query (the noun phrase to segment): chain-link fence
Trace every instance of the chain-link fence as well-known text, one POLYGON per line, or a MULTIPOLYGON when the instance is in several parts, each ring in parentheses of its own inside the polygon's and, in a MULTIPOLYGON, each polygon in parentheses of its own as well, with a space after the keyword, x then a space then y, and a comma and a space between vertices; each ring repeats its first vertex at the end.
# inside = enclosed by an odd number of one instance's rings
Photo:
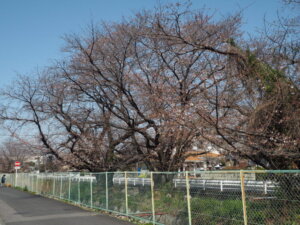
POLYGON ((197 172, 166 173, 162 172, 117 172, 95 173, 73 173, 11 174, 7 174, 7 184, 24 189, 42 195, 61 199, 89 207, 125 215, 154 224, 179 225, 198 225, 202 224, 225 225, 251 224, 282 225, 293 225, 300 224, 300 171, 201 171, 197 172))

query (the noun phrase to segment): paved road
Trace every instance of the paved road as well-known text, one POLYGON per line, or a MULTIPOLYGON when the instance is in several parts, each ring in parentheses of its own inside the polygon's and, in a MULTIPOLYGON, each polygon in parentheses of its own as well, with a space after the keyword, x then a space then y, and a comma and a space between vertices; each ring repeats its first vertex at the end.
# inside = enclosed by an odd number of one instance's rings
POLYGON ((80 208, 70 205, 54 200, 35 195, 9 188, 0 187, 0 225, 21 225, 132 225, 131 223, 119 220, 115 218, 105 215, 101 215, 91 212, 86 211, 80 208))

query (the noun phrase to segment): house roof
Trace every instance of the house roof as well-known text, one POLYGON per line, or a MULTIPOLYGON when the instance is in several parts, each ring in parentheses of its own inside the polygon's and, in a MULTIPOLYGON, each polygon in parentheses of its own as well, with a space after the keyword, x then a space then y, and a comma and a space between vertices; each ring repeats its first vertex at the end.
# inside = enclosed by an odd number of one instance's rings
POLYGON ((198 161, 202 161, 207 159, 208 158, 217 158, 222 156, 222 155, 217 153, 207 152, 206 153, 203 151, 190 151, 185 154, 188 155, 186 159, 184 160, 187 161, 194 161, 192 162, 198 161))

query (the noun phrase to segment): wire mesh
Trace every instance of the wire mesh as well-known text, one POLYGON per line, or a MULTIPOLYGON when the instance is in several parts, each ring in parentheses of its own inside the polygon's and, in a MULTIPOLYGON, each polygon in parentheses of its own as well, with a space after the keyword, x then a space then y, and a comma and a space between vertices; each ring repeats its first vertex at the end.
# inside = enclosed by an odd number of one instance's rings
POLYGON ((127 173, 127 183, 128 205, 128 211, 127 213, 132 216, 139 217, 150 220, 152 220, 152 215, 151 184, 150 186, 151 181, 150 174, 148 173, 143 173, 135 172, 133 173, 127 173))
POLYGON ((106 187, 106 173, 95 173, 92 175, 96 178, 95 179, 92 183, 92 205, 94 208, 107 209, 107 205, 106 192, 107 194, 106 187))
MULTIPOLYGON (((243 209, 241 195, 241 183, 239 173, 233 172, 227 172, 226 174, 219 172, 200 172, 189 173, 189 177, 191 198, 192 224, 203 224, 234 225, 243 224, 243 209)), ((176 178, 177 186, 185 186, 185 184, 182 180, 182 178, 176 178)))
MULTIPOLYGON (((255 173, 256 187, 246 182, 246 200, 247 210, 248 224, 263 224, 286 225, 300 224, 300 173, 270 172, 267 171, 262 173, 255 173)), ((245 174, 252 174, 252 172, 245 172, 245 174)))
POLYGON ((182 224, 188 224, 188 211, 187 198, 186 185, 175 185, 174 180, 179 178, 180 179, 182 178, 185 183, 185 178, 184 174, 172 173, 153 173, 154 189, 155 217, 156 221, 163 224, 175 224, 173 225, 182 224))
POLYGON ((107 182, 108 200, 107 205, 108 203, 108 210, 121 213, 126 215, 126 205, 125 184, 125 173, 123 172, 110 172, 108 173, 107 174, 107 182))
POLYGON ((152 224, 179 225, 237 225, 241 224, 292 225, 300 224, 300 171, 224 171, 175 172, 115 172, 93 173, 51 173, 11 174, 7 174, 7 184, 34 192, 43 195, 63 199, 74 203, 134 217, 152 224))

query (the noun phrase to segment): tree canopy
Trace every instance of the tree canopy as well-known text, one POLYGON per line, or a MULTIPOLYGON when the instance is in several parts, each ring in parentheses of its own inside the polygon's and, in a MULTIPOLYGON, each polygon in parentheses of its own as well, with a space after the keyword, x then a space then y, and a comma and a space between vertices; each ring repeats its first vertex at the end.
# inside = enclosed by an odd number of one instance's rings
POLYGON ((262 37, 252 40, 243 36, 241 29, 241 14, 235 14, 218 20, 202 11, 193 11, 187 6, 178 4, 160 8, 156 11, 142 11, 133 17, 118 23, 108 23, 98 26, 92 25, 81 35, 65 35, 65 50, 69 57, 50 66, 36 76, 21 77, 10 87, 2 91, 2 96, 9 103, 1 105, 1 121, 16 132, 20 127, 29 127, 36 136, 43 151, 79 170, 100 171, 110 171, 126 169, 138 162, 143 162, 150 170, 173 171, 181 167, 191 147, 196 143, 210 143, 220 148, 226 154, 232 154, 249 159, 264 167, 273 169, 300 168, 300 105, 299 46, 298 30, 294 27, 280 27, 264 33, 262 37))

